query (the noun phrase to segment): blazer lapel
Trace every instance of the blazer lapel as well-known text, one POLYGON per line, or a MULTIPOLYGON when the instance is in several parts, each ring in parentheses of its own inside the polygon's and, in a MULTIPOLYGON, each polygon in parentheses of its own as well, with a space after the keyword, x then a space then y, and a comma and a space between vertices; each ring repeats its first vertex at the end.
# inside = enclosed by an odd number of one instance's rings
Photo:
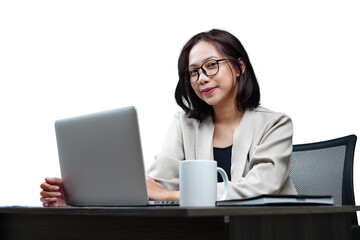
POLYGON ((243 177, 243 173, 245 168, 248 157, 248 154, 252 143, 254 131, 255 110, 252 108, 247 108, 237 128, 235 129, 233 141, 232 155, 231 164, 231 179, 234 181, 238 181, 243 177))
POLYGON ((196 136, 195 157, 198 160, 212 160, 214 159, 213 154, 213 143, 214 125, 211 117, 208 117, 208 118, 198 125, 198 130, 196 136))

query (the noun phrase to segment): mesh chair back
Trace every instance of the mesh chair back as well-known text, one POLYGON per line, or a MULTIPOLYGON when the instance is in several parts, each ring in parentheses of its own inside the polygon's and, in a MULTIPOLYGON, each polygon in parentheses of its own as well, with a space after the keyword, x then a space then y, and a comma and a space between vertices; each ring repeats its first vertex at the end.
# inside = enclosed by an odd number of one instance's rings
POLYGON ((307 144, 294 145, 292 154, 293 164, 293 168, 290 175, 294 183, 299 195, 333 195, 335 205, 355 205, 354 191, 353 186, 353 163, 355 146, 357 137, 354 135, 344 137, 327 141, 307 144))

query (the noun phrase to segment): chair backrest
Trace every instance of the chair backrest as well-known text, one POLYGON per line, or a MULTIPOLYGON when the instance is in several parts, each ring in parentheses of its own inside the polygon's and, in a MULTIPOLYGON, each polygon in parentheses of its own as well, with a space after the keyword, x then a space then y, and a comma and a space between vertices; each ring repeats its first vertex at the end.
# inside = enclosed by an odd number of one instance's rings
MULTIPOLYGON (((299 195, 333 195, 335 205, 355 205, 355 201, 353 183, 353 165, 355 146, 357 138, 354 134, 341 138, 320 142, 305 144, 294 145, 292 154, 293 164, 293 168, 290 175, 294 183, 299 195)), ((357 224, 356 214, 352 224, 357 224)))

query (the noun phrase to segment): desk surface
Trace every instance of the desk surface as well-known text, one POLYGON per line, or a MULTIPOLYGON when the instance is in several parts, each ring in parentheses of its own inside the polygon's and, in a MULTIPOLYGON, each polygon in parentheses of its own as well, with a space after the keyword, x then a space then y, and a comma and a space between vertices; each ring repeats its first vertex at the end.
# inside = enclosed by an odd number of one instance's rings
POLYGON ((353 212, 360 211, 360 206, 269 206, 267 207, 223 207, 201 208, 167 207, 81 207, 59 208, 25 207, 0 207, 0 239, 10 240, 15 239, 47 240, 66 239, 78 240, 93 239, 109 240, 116 239, 194 239, 198 240, 223 239, 287 240, 318 239, 351 239, 351 223, 350 219, 353 212))
POLYGON ((137 216, 157 216, 161 217, 172 216, 196 217, 209 216, 235 216, 258 215, 272 215, 295 214, 305 214, 328 213, 352 213, 360 210, 360 206, 278 206, 244 207, 196 207, 192 208, 188 207, 166 206, 148 207, 74 207, 58 208, 28 207, 14 206, 16 207, 0 207, 0 214, 38 214, 83 215, 101 215, 130 216, 128 215, 137 216))

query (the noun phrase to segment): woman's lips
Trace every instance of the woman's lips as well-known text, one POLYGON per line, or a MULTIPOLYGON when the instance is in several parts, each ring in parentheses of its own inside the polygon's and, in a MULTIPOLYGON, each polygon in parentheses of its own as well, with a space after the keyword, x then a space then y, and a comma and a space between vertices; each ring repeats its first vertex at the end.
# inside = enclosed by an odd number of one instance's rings
POLYGON ((201 94, 208 95, 214 92, 216 88, 214 87, 210 87, 212 88, 206 88, 200 91, 203 93, 201 94))

